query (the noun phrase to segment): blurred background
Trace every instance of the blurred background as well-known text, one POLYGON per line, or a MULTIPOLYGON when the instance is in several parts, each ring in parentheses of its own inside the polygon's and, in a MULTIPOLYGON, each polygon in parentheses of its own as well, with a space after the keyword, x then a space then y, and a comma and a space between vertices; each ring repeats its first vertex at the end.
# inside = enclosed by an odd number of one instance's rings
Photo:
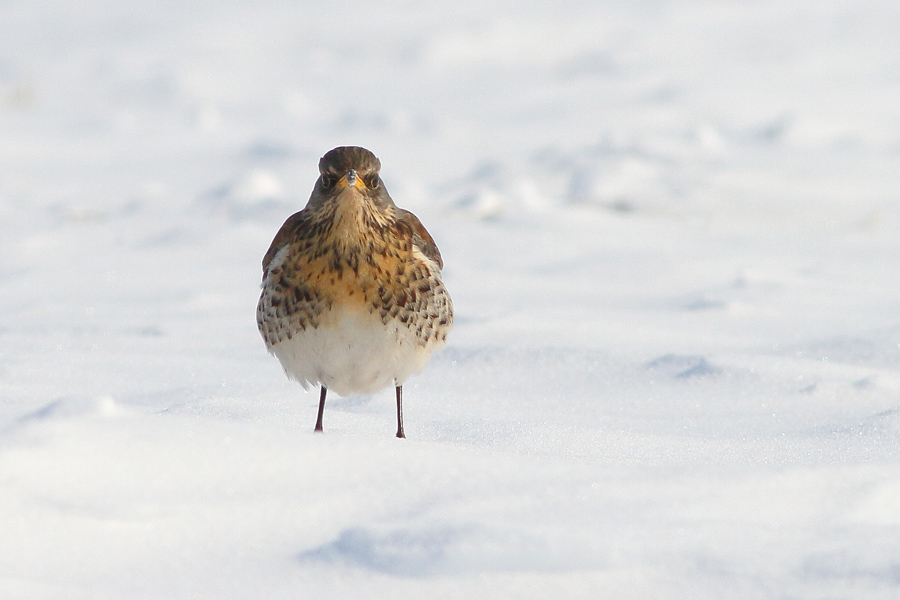
POLYGON ((310 188, 316 159, 334 145, 370 145, 381 157, 396 195, 408 203, 436 203, 481 217, 578 203, 624 212, 638 210, 697 211, 740 202, 796 211, 800 202, 846 203, 851 194, 865 201, 886 201, 897 185, 900 10, 891 1, 689 1, 484 3, 263 1, 114 3, 102 0, 33 3, 10 0, 0 5, 0 117, 3 170, 0 193, 6 213, 25 203, 57 207, 63 216, 195 204, 247 215, 273 200, 302 206, 310 188))

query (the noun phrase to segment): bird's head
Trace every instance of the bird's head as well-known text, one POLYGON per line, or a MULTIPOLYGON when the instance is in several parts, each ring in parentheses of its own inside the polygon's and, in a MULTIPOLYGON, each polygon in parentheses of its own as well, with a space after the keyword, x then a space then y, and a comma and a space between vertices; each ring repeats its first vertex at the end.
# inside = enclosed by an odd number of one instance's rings
POLYGON ((380 160, 369 150, 359 147, 338 147, 325 154, 319 161, 319 176, 310 201, 317 204, 331 200, 339 200, 349 195, 360 200, 367 200, 381 207, 395 206, 379 176, 380 160))

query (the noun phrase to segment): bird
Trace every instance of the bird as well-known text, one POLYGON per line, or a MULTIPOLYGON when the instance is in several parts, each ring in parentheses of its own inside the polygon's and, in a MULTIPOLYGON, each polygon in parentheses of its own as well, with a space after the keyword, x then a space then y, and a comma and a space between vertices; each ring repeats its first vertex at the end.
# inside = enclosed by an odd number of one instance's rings
POLYGON ((395 205, 380 176, 381 162, 369 149, 353 146, 341 146, 326 153, 318 163, 319 175, 305 208, 289 217, 277 232, 262 261, 262 289, 257 308, 257 325, 269 352, 278 358, 288 378, 299 382, 303 388, 320 387, 318 411, 314 431, 322 433, 325 402, 329 389, 340 396, 375 393, 394 384, 397 410, 397 438, 405 438, 401 390, 406 379, 423 371, 433 352, 444 346, 453 322, 453 303, 442 280, 443 258, 433 238, 414 214, 395 205))

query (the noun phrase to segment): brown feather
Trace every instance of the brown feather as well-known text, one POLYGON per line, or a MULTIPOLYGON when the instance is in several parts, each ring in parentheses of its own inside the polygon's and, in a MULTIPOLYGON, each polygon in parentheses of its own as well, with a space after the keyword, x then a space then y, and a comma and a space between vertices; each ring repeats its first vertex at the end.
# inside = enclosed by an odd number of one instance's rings
POLYGON ((297 230, 303 227, 309 219, 310 215, 308 210, 304 209, 294 214, 287 219, 276 234, 271 244, 262 261, 263 273, 263 280, 268 275, 269 265, 277 253, 284 245, 289 244, 295 239, 297 230))
POLYGON ((416 247, 427 257, 437 263, 440 268, 443 269, 443 263, 441 255, 437 246, 432 237, 417 217, 412 213, 403 209, 397 209, 398 215, 397 223, 404 223, 409 226, 412 232, 412 243, 416 247))

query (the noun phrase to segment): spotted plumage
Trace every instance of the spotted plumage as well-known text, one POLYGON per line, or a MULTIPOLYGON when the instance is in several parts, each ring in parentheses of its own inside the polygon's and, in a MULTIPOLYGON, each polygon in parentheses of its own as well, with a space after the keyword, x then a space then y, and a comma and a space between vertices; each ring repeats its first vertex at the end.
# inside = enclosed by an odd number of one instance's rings
POLYGON ((424 369, 433 350, 443 345, 453 321, 452 303, 441 279, 442 259, 435 242, 416 216, 396 206, 379 178, 380 162, 370 151, 356 147, 339 147, 327 153, 319 162, 320 174, 306 208, 288 218, 275 237, 264 258, 262 291, 257 310, 257 324, 269 350, 278 358, 288 376, 307 388, 312 384, 322 387, 316 430, 322 430, 322 415, 327 389, 342 395, 375 392, 393 384, 397 393, 398 437, 404 437, 401 402, 403 381, 424 369))

